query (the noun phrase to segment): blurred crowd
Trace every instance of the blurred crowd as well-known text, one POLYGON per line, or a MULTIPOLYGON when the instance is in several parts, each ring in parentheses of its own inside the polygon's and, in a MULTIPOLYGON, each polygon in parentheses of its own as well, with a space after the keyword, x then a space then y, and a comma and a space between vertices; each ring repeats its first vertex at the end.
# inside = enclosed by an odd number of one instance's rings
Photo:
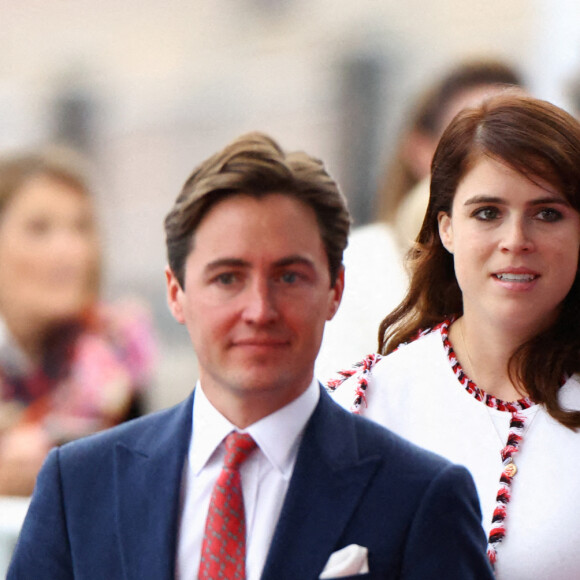
MULTIPOLYGON (((102 302, 100 282, 102 268, 98 225, 84 158, 70 149, 56 149, 3 157, 0 168, 0 495, 29 495, 37 472, 51 447, 146 413, 145 394, 152 384, 157 348, 149 304, 138 296, 111 303, 102 302)), ((338 315, 327 325, 315 372, 324 383, 338 371, 377 349, 379 323, 404 297, 409 280, 404 262, 422 225, 429 197, 429 177, 432 157, 443 131, 459 111, 509 87, 526 88, 520 72, 507 62, 484 58, 459 63, 410 102, 394 154, 384 162, 384 170, 376 194, 376 219, 353 230, 344 259, 346 270, 346 289, 338 315)))
POLYGON ((104 303, 100 297, 101 266, 99 236, 90 188, 84 173, 83 160, 75 153, 62 149, 7 157, 0 162, 0 495, 29 495, 32 491, 36 475, 50 447, 114 425, 144 412, 143 394, 151 382, 156 348, 148 306, 135 299, 113 304, 104 303))

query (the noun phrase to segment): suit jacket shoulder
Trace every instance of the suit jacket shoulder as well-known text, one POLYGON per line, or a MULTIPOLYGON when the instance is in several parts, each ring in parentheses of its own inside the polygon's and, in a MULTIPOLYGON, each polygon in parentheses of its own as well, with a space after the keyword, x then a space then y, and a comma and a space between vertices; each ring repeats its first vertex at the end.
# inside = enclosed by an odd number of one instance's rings
POLYGON ((8 578, 37 578, 40 572, 45 579, 89 578, 173 579, 182 470, 191 434, 192 397, 171 409, 148 415, 106 431, 65 445, 51 451, 39 475, 35 491, 14 554, 8 578))
POLYGON ((414 445, 375 423, 346 412, 324 393, 306 428, 287 495, 262 577, 266 580, 317 579, 332 553, 353 543, 369 549, 370 578, 440 579, 463 580, 493 578, 485 553, 486 542, 482 527, 478 500, 472 479, 467 470, 414 445))

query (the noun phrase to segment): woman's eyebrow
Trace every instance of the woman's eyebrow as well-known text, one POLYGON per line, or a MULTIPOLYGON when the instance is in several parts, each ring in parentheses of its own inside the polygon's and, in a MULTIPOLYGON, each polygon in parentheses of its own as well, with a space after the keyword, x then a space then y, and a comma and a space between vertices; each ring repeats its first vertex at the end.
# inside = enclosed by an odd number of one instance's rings
POLYGON ((467 199, 464 203, 465 206, 478 204, 483 203, 493 203, 498 204, 507 203, 507 201, 503 198, 495 196, 481 195, 477 195, 467 199))
MULTIPOLYGON (((477 195, 467 199, 464 203, 465 206, 479 204, 483 203, 502 204, 508 203, 508 200, 504 198, 496 196, 477 195)), ((553 196, 554 197, 545 197, 534 199, 528 202, 529 205, 558 204, 566 206, 570 206, 570 204, 566 198, 553 196)))

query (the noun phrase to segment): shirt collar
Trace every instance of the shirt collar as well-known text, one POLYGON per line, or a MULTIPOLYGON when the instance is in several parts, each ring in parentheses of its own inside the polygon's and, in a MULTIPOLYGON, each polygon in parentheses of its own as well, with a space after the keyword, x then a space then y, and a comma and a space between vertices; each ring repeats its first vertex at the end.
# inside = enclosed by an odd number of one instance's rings
MULTIPOLYGON (((318 381, 314 378, 306 391, 290 403, 273 413, 261 419, 244 430, 252 436, 261 451, 274 468, 278 470, 284 478, 289 479, 291 474, 303 431, 319 400, 320 392, 318 381)), ((192 438, 189 455, 189 461, 194 474, 198 474, 202 470, 226 436, 236 429, 208 400, 199 381, 198 381, 194 400, 192 438)))

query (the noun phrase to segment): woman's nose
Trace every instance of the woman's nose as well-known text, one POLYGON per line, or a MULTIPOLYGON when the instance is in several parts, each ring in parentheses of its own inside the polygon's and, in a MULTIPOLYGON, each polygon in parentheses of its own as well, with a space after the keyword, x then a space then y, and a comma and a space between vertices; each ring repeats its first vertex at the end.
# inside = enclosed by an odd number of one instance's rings
POLYGON ((533 238, 530 225, 525 218, 520 218, 519 217, 508 221, 505 225, 501 242, 501 250, 518 253, 519 252, 528 252, 533 250, 534 246, 533 238))

